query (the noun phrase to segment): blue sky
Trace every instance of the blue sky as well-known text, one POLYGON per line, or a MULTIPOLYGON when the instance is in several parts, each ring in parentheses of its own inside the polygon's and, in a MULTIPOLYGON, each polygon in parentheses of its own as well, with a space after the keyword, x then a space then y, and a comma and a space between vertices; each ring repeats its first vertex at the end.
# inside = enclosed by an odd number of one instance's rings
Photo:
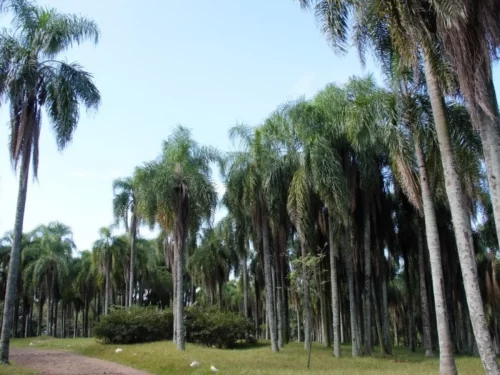
MULTIPOLYGON (((214 1, 130 0, 39 0, 40 4, 54 7, 63 12, 80 13, 94 19, 101 27, 102 37, 97 46, 86 44, 72 49, 65 56, 68 61, 77 61, 93 74, 102 95, 102 105, 98 112, 87 114, 83 112, 73 141, 63 153, 58 152, 48 121, 44 121, 42 127, 39 181, 29 185, 24 227, 27 232, 39 224, 57 220, 72 227, 78 249, 90 248, 99 228, 112 223, 112 179, 131 175, 137 166, 159 155, 161 143, 177 123, 187 126, 199 142, 227 150, 231 147, 227 134, 230 127, 238 122, 257 125, 280 104, 301 95, 310 96, 330 82, 344 83, 350 76, 377 71, 371 63, 362 71, 355 51, 343 57, 335 56, 319 31, 312 14, 302 11, 295 0, 214 1)), ((13 227, 17 195, 17 179, 10 165, 8 151, 8 110, 3 104, 0 110, 0 179, 0 235, 13 227)), ((144 228, 140 233, 149 234, 144 228)))

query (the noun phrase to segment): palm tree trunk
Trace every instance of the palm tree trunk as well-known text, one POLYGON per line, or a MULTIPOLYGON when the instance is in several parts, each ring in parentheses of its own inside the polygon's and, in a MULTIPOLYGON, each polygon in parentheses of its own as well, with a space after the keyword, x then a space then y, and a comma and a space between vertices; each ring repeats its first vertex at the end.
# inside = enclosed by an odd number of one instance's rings
POLYGON ((473 116, 473 120, 479 132, 485 161, 488 183, 490 192, 497 235, 498 240, 500 241, 500 148, 500 133, 499 112, 494 84, 493 84, 490 59, 489 58, 483 69, 487 69, 489 74, 480 75, 486 79, 482 86, 487 90, 488 96, 486 105, 488 106, 487 110, 495 117, 492 117, 486 113, 484 109, 478 106, 477 111, 477 116, 473 116))
POLYGON ((279 347, 276 336, 276 318, 274 308, 274 304, 272 284, 272 278, 271 259, 269 243, 268 219, 266 214, 262 214, 262 229, 261 227, 263 244, 264 267, 264 271, 266 295, 266 310, 269 322, 272 349, 275 353, 279 351, 279 347))
POLYGON ((10 254, 9 266, 4 303, 2 330, 0 338, 1 358, 2 363, 9 363, 9 345, 13 320, 13 312, 15 305, 20 263, 21 244, 24 216, 27 194, 31 147, 25 146, 22 152, 21 168, 20 172, 18 190, 18 196, 16 208, 16 214, 14 226, 13 242, 10 254))
POLYGON ((23 309, 24 319, 24 330, 23 337, 25 338, 29 337, 28 336, 29 319, 31 308, 29 305, 25 304, 25 308, 23 309))
POLYGON ((297 328, 297 342, 301 342, 302 340, 302 334, 301 330, 302 330, 301 326, 301 322, 300 309, 298 297, 297 296, 296 303, 296 310, 297 328))
POLYGON ((178 223, 175 245, 176 255, 176 303, 175 307, 176 323, 176 343, 178 349, 184 351, 185 349, 184 320, 184 293, 183 276, 185 241, 185 234, 186 228, 181 227, 182 223, 178 223))
POLYGON ((41 295, 40 298, 38 308, 38 323, 37 332, 37 336, 41 336, 42 332, 43 311, 44 300, 43 302, 41 295))
POLYGON ((333 330, 333 354, 336 358, 340 357, 340 342, 339 319, 339 292, 338 288, 337 265, 337 257, 334 240, 335 234, 333 224, 333 220, 331 216, 329 216, 329 239, 330 261, 330 271, 332 300, 333 330))
POLYGON ((371 288, 371 301, 373 305, 375 317, 375 322, 377 334, 378 337, 381 354, 385 354, 386 352, 383 335, 381 320, 378 303, 377 301, 378 301, 373 280, 372 279, 371 288))
POLYGON ((130 257, 129 276, 128 287, 129 285, 128 295, 127 300, 128 298, 128 306, 131 307, 132 305, 133 288, 134 282, 135 255, 136 251, 136 246, 137 224, 137 217, 134 209, 132 212, 131 220, 130 233, 130 240, 131 246, 130 257))
POLYGON ((372 344, 371 325, 372 321, 371 316, 371 242, 370 219, 370 207, 367 196, 365 194, 364 211, 364 256, 365 264, 364 297, 364 323, 365 355, 370 355, 372 350, 372 344))
POLYGON ((386 260, 383 253, 380 258, 381 270, 381 290, 382 298, 381 303, 382 325, 384 344, 385 353, 391 355, 392 355, 392 347, 390 339, 390 331, 389 312, 388 308, 387 285, 387 271, 386 260))
POLYGON ((418 163, 424 215, 426 239, 429 252, 436 316, 436 320, 439 344, 440 362, 440 374, 456 374, 457 372, 449 328, 447 307, 445 299, 444 283, 439 236, 438 231, 436 217, 432 195, 430 188, 426 164, 423 152, 419 140, 415 136, 415 148, 418 163))
POLYGON ((110 296, 111 288, 110 272, 111 264, 110 257, 111 255, 109 254, 110 250, 106 248, 105 261, 105 284, 104 309, 104 313, 105 317, 108 313, 109 309, 110 296))
POLYGON ((58 311, 59 301, 56 300, 56 302, 54 306, 54 329, 53 336, 57 338, 58 316, 58 311))
POLYGON ((424 51, 424 63, 425 75, 430 97, 441 155, 445 178, 446 191, 451 211, 461 269, 463 278, 465 291, 473 329, 483 366, 487 374, 500 374, 500 369, 497 362, 490 335, 488 330, 484 308, 478 284, 477 268, 474 256, 471 230, 469 217, 466 210, 463 191, 455 165, 455 162, 451 146, 443 96, 432 66, 426 51, 424 51))
POLYGON ((423 340, 423 345, 425 352, 426 357, 433 357, 432 347, 430 327, 430 318, 428 305, 427 292, 425 277, 424 252, 424 246, 423 239, 422 230, 419 226, 418 231, 418 252, 419 250, 418 259, 419 267, 420 289, 421 311, 422 324, 423 340))
POLYGON ((78 331, 78 319, 79 311, 75 309, 75 313, 74 330, 74 337, 75 339, 78 335, 77 333, 78 331))
POLYGON ((52 302, 52 298, 50 294, 51 293, 48 293, 47 304, 46 324, 46 335, 49 336, 51 335, 51 322, 52 302))
POLYGON ((283 308, 281 294, 282 285, 281 285, 280 262, 280 251, 281 251, 279 243, 279 228, 274 232, 276 233, 275 238, 275 258, 274 281, 275 286, 273 289, 275 292, 275 296, 277 319, 277 330, 278 344, 279 348, 284 348, 283 327, 283 308))
POLYGON ((356 357, 360 355, 360 344, 358 326, 358 314, 356 297, 355 292, 352 255, 350 243, 350 238, 349 229, 346 229, 344 237, 343 255, 348 281, 349 296, 350 314, 351 331, 352 351, 352 356, 356 357))
POLYGON ((306 245, 301 241, 302 263, 302 282, 304 297, 304 349, 308 351, 311 343, 312 320, 311 315, 311 303, 310 298, 309 279, 310 275, 308 273, 307 264, 306 266, 307 249, 306 245))
POLYGON ((244 315, 247 319, 248 318, 249 314, 249 304, 248 283, 248 272, 247 265, 246 252, 246 248, 245 246, 244 254, 242 257, 241 261, 243 277, 243 286, 244 292, 243 290, 244 298, 244 315))

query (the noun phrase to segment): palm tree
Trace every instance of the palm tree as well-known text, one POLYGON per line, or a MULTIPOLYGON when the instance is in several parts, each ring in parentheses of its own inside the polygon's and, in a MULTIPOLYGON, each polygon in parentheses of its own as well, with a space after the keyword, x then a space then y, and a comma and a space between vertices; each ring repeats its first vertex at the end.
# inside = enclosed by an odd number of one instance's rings
POLYGON ((231 267, 231 248, 232 244, 227 244, 224 238, 223 227, 228 219, 227 217, 217 224, 217 228, 207 228, 202 231, 203 235, 200 244, 188 260, 187 266, 193 279, 197 284, 205 287, 209 295, 211 305, 215 304, 217 287, 219 292, 219 303, 221 308, 222 301, 223 285, 228 280, 231 267))
POLYGON ((250 213, 250 215, 256 240, 257 248, 262 250, 266 296, 266 311, 270 334, 272 350, 276 352, 279 351, 275 308, 275 295, 272 282, 273 274, 270 245, 269 224, 269 208, 265 185, 266 177, 266 173, 274 160, 269 149, 264 144, 262 130, 249 128, 243 125, 230 128, 230 138, 240 141, 243 151, 235 152, 232 156, 233 160, 232 163, 237 165, 237 168, 244 171, 244 185, 243 203, 250 213))
POLYGON ((130 178, 118 179, 113 182, 114 199, 113 200, 113 211, 116 222, 122 221, 127 232, 129 232, 130 250, 130 263, 128 267, 129 272, 128 279, 126 282, 126 298, 125 305, 130 307, 132 299, 133 291, 132 287, 134 283, 134 274, 136 251, 136 244, 137 230, 139 222, 136 212, 137 203, 134 191, 133 179, 129 177, 130 178), (130 224, 128 217, 130 211, 130 224))
POLYGON ((39 152, 39 139, 41 127, 42 108, 46 107, 46 112, 55 132, 58 148, 63 149, 71 140, 79 118, 79 104, 81 103, 87 108, 98 108, 101 96, 92 81, 92 76, 76 63, 67 63, 56 58, 74 43, 78 44, 88 39, 97 42, 99 33, 97 25, 92 21, 82 17, 60 13, 53 9, 39 7, 26 0, 11 0, 10 7, 14 15, 12 23, 14 33, 10 34, 5 30, 0 33, 0 97, 10 103, 11 122, 10 155, 15 169, 20 165, 19 189, 14 230, 14 237, 9 267, 13 272, 9 272, 3 318, 3 328, 0 340, 2 363, 8 363, 9 340, 16 293, 21 241, 30 163, 33 164, 33 173, 36 179, 38 170, 39 152))
POLYGON ((159 221, 165 229, 171 229, 174 234, 174 271, 175 277, 174 336, 178 349, 184 350, 185 346, 184 321, 184 290, 183 279, 185 250, 189 231, 200 227, 202 221, 210 219, 216 206, 217 194, 211 176, 210 163, 219 160, 218 152, 211 148, 200 146, 191 138, 191 134, 186 128, 178 127, 170 137, 164 143, 162 153, 159 158, 136 170, 136 174, 141 217, 145 217, 152 226, 159 221))
POLYGON ((79 298, 83 300, 83 337, 90 337, 89 316, 89 311, 91 302, 97 288, 97 284, 96 280, 98 276, 97 269, 92 261, 92 253, 88 251, 81 252, 80 263, 81 261, 80 269, 74 281, 74 287, 79 298))
POLYGON ((500 234, 500 185, 497 181, 500 171, 500 142, 499 113, 496 95, 492 77, 492 61, 498 58, 496 51, 500 46, 500 21, 496 15, 500 13, 500 6, 497 2, 484 0, 474 1, 459 1, 453 2, 444 0, 434 3, 437 34, 442 41, 444 49, 451 62, 459 83, 461 91, 465 96, 475 127, 479 132, 481 139, 487 171, 488 182, 492 203, 497 235, 500 234))
MULTIPOLYGON (((435 144, 434 135, 430 134, 432 130, 432 115, 427 98, 418 94, 419 86, 411 84, 411 74, 402 74, 396 70, 390 70, 391 79, 396 82, 396 101, 400 103, 395 115, 403 121, 397 121, 401 137, 404 141, 390 142, 397 147, 391 147, 392 169, 404 192, 415 207, 417 212, 424 217, 425 237, 430 259, 440 354, 441 372, 456 373, 453 349, 449 328, 447 306, 446 307, 440 244, 434 202, 427 165, 428 161, 425 154, 423 145, 435 144), (408 158, 408 150, 412 150, 412 143, 415 158, 408 158), (418 182, 412 171, 418 171, 418 182)), ((430 330, 426 292, 423 256, 424 249, 420 240, 421 230, 419 227, 419 238, 418 242, 419 252, 419 268, 421 291, 422 315, 426 356, 431 356, 430 330)))
POLYGON ((113 235, 112 234, 113 227, 102 227, 99 231, 99 239, 93 243, 93 251, 94 261, 96 264, 100 264, 105 276, 104 303, 104 315, 108 315, 111 300, 112 288, 111 272, 113 267, 113 261, 117 261, 117 259, 121 259, 120 254, 121 248, 125 246, 125 242, 120 238, 113 235))
POLYGON ((30 283, 34 286, 43 285, 46 291, 47 301, 47 335, 55 335, 56 333, 53 327, 53 304, 57 303, 56 292, 62 287, 64 278, 69 274, 69 262, 72 255, 72 251, 76 248, 73 242, 71 229, 67 226, 60 223, 55 222, 45 226, 41 226, 35 229, 31 235, 33 243, 23 251, 23 259, 28 259, 24 273, 25 282, 30 283))

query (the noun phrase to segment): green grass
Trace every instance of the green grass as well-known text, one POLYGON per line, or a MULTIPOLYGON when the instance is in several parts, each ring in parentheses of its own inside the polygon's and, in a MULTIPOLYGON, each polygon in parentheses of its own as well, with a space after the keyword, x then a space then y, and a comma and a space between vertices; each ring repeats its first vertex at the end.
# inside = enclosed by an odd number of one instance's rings
MULTIPOLYGON (((303 350, 303 344, 291 343, 278 353, 272 353, 269 346, 265 342, 256 347, 247 347, 231 350, 220 350, 187 344, 185 352, 179 352, 171 342, 164 342, 130 345, 103 345, 92 339, 58 339, 33 338, 29 339, 13 340, 12 346, 27 347, 31 342, 38 348, 70 350, 87 356, 99 358, 130 366, 156 374, 210 374, 210 365, 216 366, 222 374, 350 374, 407 374, 412 375, 437 374, 439 370, 438 358, 425 359, 422 352, 409 354, 405 348, 395 348, 393 357, 385 357, 378 355, 354 359, 350 357, 350 349, 346 346, 342 348, 342 359, 332 358, 331 350, 313 344, 311 359, 311 369, 307 371, 307 352, 303 350), (190 368, 189 364, 196 360, 202 364, 199 368, 190 368), (114 353, 117 347, 124 349, 122 353, 114 353)), ((472 357, 458 357, 457 362, 459 373, 471 375, 484 373, 480 360, 472 357)), ((9 372, 9 374, 30 375, 32 373, 17 372, 9 372)))
POLYGON ((0 364, 0 375, 37 375, 35 374, 37 373, 32 370, 26 369, 18 366, 13 363, 9 365, 6 365, 0 364))

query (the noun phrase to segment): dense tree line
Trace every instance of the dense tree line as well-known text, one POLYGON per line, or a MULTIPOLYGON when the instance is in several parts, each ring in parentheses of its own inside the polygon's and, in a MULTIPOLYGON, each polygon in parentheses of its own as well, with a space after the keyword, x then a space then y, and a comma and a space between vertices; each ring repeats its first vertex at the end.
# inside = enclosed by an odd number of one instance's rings
MULTIPOLYGON (((77 120, 78 102, 95 107, 100 98, 87 73, 59 62, 37 71, 38 81, 24 70, 42 63, 38 58, 58 54, 72 42, 98 36, 94 23, 47 11, 54 23, 36 24, 44 11, 26 1, 10 2, 21 38, 4 35, 1 41, 0 86, 12 109, 11 159, 20 165, 20 195, 14 233, 3 241, 2 288, 6 291, 3 326, 13 327, 12 334, 90 335, 92 324, 116 306, 154 305, 173 308, 173 339, 180 350, 185 346, 184 307, 195 303, 218 305, 222 309, 239 311, 254 322, 256 336, 270 340, 272 351, 278 351, 291 340, 301 341, 308 350, 312 340, 333 347, 333 356, 340 357, 340 344, 351 343, 353 356, 370 355, 375 348, 390 356, 393 346, 405 345, 412 352, 420 345, 428 357, 439 351, 441 374, 456 374, 455 354, 479 354, 487 374, 500 374, 495 355, 500 352, 498 233, 500 229, 500 191, 496 180, 500 169, 498 106, 490 70, 500 44, 500 9, 496 1, 417 0, 403 1, 300 0, 300 6, 312 9, 333 48, 342 54, 353 41, 363 59, 369 49, 381 65, 385 83, 382 88, 372 77, 350 78, 345 85, 330 84, 313 97, 283 104, 256 127, 238 125, 228 131, 235 149, 226 153, 197 143, 186 128, 179 126, 165 142, 158 158, 136 168, 134 175, 114 182, 113 214, 127 234, 115 237, 112 228, 102 228, 93 249, 75 258, 69 228, 56 222, 22 235, 22 222, 30 160, 36 176, 40 107, 47 106, 61 148, 69 141, 77 120), (138 236, 141 225, 158 226, 162 234, 153 242, 138 236), (213 179, 213 167, 219 168, 227 190, 219 203, 213 179), (215 224, 212 216, 220 202, 227 208, 227 216, 215 224), (20 55, 18 44, 28 46, 33 55, 20 55)), ((3 361, 7 359, 9 330, 2 329, 3 361)))

